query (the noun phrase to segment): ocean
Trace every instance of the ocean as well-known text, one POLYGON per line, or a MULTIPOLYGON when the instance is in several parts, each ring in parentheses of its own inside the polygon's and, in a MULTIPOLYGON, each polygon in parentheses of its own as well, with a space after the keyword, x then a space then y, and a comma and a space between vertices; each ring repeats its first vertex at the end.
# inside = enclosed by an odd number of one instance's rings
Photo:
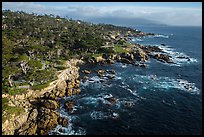
MULTIPOLYGON (((85 65, 81 66, 81 70, 87 69, 94 71, 100 69, 114 69, 116 72, 116 77, 113 79, 102 79, 98 77, 96 73, 89 74, 89 80, 85 82, 81 81, 81 94, 68 97, 64 97, 61 101, 62 105, 67 100, 74 100, 75 106, 73 112, 69 112, 64 109, 63 106, 59 109, 60 115, 69 119, 69 124, 66 128, 59 125, 49 134, 56 132, 62 135, 115 135, 119 134, 126 135, 147 135, 151 134, 158 135, 163 135, 168 134, 175 135, 193 135, 202 134, 202 27, 173 27, 165 26, 163 27, 137 27, 136 29, 146 32, 160 34, 153 37, 137 38, 133 39, 132 42, 147 45, 158 46, 164 50, 167 54, 171 55, 173 60, 177 64, 167 64, 151 59, 147 62, 148 66, 147 68, 119 63, 101 66, 97 65, 85 65), (116 99, 116 103, 111 105, 105 98, 110 97, 111 96, 116 99)), ((80 73, 82 78, 84 74, 80 73)))

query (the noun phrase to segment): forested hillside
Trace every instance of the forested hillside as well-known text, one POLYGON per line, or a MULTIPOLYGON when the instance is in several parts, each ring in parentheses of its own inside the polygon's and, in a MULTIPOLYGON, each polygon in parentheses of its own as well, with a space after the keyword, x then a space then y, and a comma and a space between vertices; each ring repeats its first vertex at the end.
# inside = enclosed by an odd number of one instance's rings
POLYGON ((16 94, 24 91, 24 88, 16 88, 20 86, 30 87, 34 89, 42 88, 48 85, 50 81, 54 80, 56 70, 64 69, 64 65, 65 61, 71 58, 86 58, 105 53, 108 54, 112 54, 118 51, 113 48, 104 48, 103 46, 119 44, 125 45, 126 41, 120 37, 127 38, 128 35, 136 35, 141 32, 130 28, 116 26, 104 24, 98 24, 98 25, 77 20, 62 18, 52 15, 46 15, 28 14, 24 12, 13 12, 5 9, 2 13, 2 81, 3 93, 16 94))

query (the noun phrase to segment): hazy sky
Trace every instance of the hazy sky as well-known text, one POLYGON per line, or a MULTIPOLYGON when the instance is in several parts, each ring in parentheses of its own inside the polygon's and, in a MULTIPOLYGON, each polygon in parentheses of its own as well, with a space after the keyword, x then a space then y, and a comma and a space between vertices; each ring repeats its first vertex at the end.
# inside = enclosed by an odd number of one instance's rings
POLYGON ((202 2, 2 2, 2 9, 21 10, 26 12, 33 13, 32 12, 40 14, 51 14, 63 16, 67 16, 74 19, 90 20, 94 20, 96 18, 117 18, 127 20, 142 19, 160 23, 169 25, 186 26, 202 26, 202 2))

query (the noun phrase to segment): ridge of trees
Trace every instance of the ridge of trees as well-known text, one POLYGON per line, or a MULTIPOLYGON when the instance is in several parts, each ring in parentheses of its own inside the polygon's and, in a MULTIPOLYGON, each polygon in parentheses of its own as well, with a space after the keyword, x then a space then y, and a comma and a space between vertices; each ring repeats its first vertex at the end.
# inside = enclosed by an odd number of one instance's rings
POLYGON ((58 16, 50 15, 38 15, 34 13, 30 14, 20 11, 15 12, 8 10, 3 10, 2 13, 2 81, 3 93, 9 93, 9 90, 12 90, 20 85, 28 85, 33 86, 45 84, 51 80, 56 79, 55 73, 60 67, 63 68, 63 61, 72 58, 80 58, 87 55, 92 54, 98 54, 106 52, 114 52, 109 49, 100 48, 106 44, 106 42, 110 42, 110 36, 111 32, 118 33, 125 35, 129 31, 137 33, 134 29, 125 27, 116 26, 109 24, 95 24, 89 23, 79 20, 74 20, 70 19, 62 18, 58 16))

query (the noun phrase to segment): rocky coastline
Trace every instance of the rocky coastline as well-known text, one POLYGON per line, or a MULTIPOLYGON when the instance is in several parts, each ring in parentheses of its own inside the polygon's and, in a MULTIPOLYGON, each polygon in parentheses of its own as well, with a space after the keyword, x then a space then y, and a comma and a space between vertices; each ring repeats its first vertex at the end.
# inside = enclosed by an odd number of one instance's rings
POLYGON ((12 96, 8 94, 3 94, 2 97, 5 98, 9 98, 9 106, 17 106, 23 108, 25 111, 18 116, 13 115, 12 118, 6 120, 2 125, 2 130, 3 134, 8 135, 47 135, 49 131, 55 127, 59 124, 65 127, 68 123, 68 119, 61 117, 59 113, 55 110, 60 107, 59 100, 62 97, 80 93, 79 84, 80 84, 79 77, 79 69, 78 65, 83 63, 83 60, 74 59, 69 60, 71 61, 67 61, 67 69, 63 70, 64 71, 59 72, 58 79, 52 82, 49 86, 44 89, 40 90, 29 90, 24 94, 12 96))
MULTIPOLYGON (((15 114, 11 119, 7 120, 3 123, 2 128, 4 134, 25 135, 47 135, 49 131, 56 127, 59 124, 63 126, 67 125, 69 120, 65 118, 60 117, 59 113, 55 110, 60 107, 59 101, 61 97, 68 96, 81 93, 80 92, 79 68, 78 64, 87 63, 102 65, 109 64, 114 64, 115 62, 119 62, 127 64, 131 64, 137 66, 146 68, 148 64, 144 64, 150 59, 148 58, 153 58, 159 61, 166 63, 173 63, 170 56, 166 55, 161 49, 155 46, 146 46, 138 44, 131 44, 131 47, 126 48, 130 52, 111 55, 102 54, 102 56, 98 56, 87 60, 85 59, 82 60, 74 59, 67 61, 67 69, 58 72, 58 79, 52 82, 49 86, 42 90, 38 91, 28 90, 25 94, 12 96, 8 94, 3 94, 2 97, 6 97, 10 99, 8 104, 11 106, 16 106, 24 108, 24 112, 15 118, 15 114)), ((115 77, 115 70, 96 70, 97 75, 101 77, 107 76, 107 78, 112 79, 115 77)), ((73 102, 69 101, 64 103, 64 105, 69 112, 71 112, 73 108, 73 102)), ((86 70, 81 71, 85 74, 91 73, 92 71, 86 70)), ((84 80, 88 79, 88 76, 84 76, 83 79, 84 80)))
MULTIPOLYGON (((86 62, 86 63, 103 65, 106 64, 114 64, 115 62, 119 62, 123 63, 130 64, 143 67, 147 67, 148 66, 144 63, 146 62, 151 58, 153 58, 161 62, 166 63, 175 63, 171 61, 171 56, 167 55, 163 50, 156 46, 149 46, 137 44, 132 44, 130 48, 128 46, 129 50, 127 53, 122 53, 111 55, 104 54, 100 56, 96 57, 91 57, 93 58, 85 60, 86 62)), ((83 72, 86 73, 86 72, 87 71, 83 72)))
MULTIPOLYGON (((80 93, 79 64, 87 63, 100 65, 109 64, 114 64, 115 62, 119 62, 127 64, 131 64, 137 66, 146 68, 147 66, 146 62, 151 58, 153 58, 159 61, 166 63, 173 63, 170 56, 166 54, 159 48, 155 46, 148 46, 137 44, 132 44, 131 42, 131 47, 123 48, 129 52, 124 53, 120 53, 109 55, 105 54, 87 59, 82 57, 82 60, 76 59, 72 59, 67 62, 67 69, 58 72, 58 79, 49 84, 51 85, 40 91, 28 90, 25 94, 12 96, 8 94, 3 94, 2 97, 5 98, 9 98, 9 106, 16 106, 24 108, 24 112, 18 116, 13 115, 11 119, 7 120, 3 123, 2 128, 3 134, 11 135, 48 135, 50 130, 54 128, 59 124, 65 126, 69 123, 69 119, 64 118, 59 116, 61 115, 56 111, 60 106, 59 99, 65 96, 69 96, 80 93)), ((106 77, 112 80, 115 76, 115 70, 96 70, 97 75, 100 77, 106 77)), ((73 110, 74 105, 74 101, 69 101, 64 104, 66 109, 70 112, 73 110)), ((92 72, 89 70, 83 70, 82 73, 86 74, 90 74, 92 72)), ((116 99, 113 97, 109 98, 110 102, 114 103, 116 99)), ((82 80, 86 80, 90 77, 84 76, 82 80)))

